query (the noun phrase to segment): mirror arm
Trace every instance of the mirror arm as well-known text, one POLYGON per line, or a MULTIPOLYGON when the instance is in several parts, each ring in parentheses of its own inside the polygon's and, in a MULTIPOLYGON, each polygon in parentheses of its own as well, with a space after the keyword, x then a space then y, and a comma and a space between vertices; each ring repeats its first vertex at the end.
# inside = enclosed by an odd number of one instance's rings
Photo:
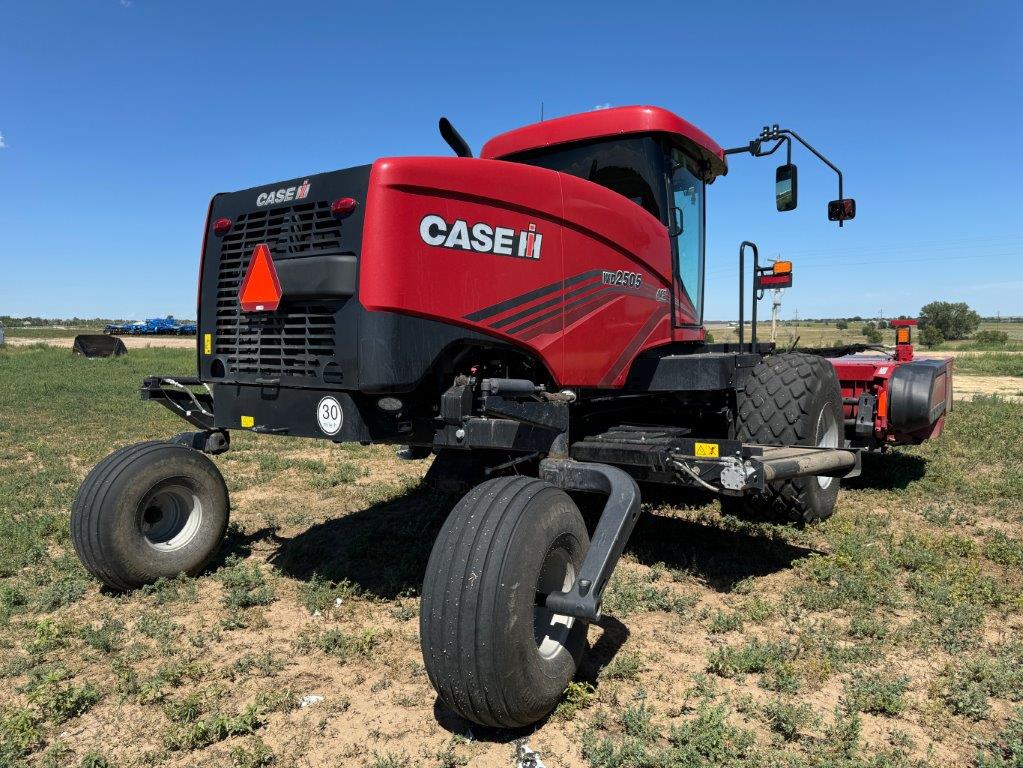
POLYGON ((771 155, 780 148, 784 143, 787 147, 788 163, 791 164, 791 141, 787 136, 783 136, 778 139, 778 141, 770 150, 759 152, 754 156, 759 157, 765 157, 771 155))
MULTIPOLYGON (((810 151, 820 160, 837 174, 838 178, 838 195, 839 199, 843 199, 843 175, 840 169, 794 131, 786 129, 780 129, 775 128, 774 132, 787 134, 791 136, 801 143, 804 147, 810 151)), ((843 220, 839 220, 839 226, 842 227, 844 223, 843 220)))
POLYGON ((748 145, 732 148, 722 150, 726 156, 728 155, 744 153, 748 153, 754 156, 758 156, 759 154, 761 141, 757 140, 751 140, 748 145))
POLYGON ((765 157, 774 153, 783 144, 787 144, 787 149, 789 161, 791 164, 791 142, 787 136, 778 137, 777 143, 771 149, 764 151, 762 149, 762 140, 756 140, 752 141, 746 146, 733 148, 723 150, 725 155, 744 153, 748 153, 755 157, 765 157))
MULTIPOLYGON (((776 124, 772 126, 764 126, 759 137, 750 141, 747 146, 723 150, 725 155, 747 152, 755 157, 763 157, 771 154, 779 148, 784 141, 787 145, 788 161, 791 165, 791 144, 789 137, 794 138, 838 175, 838 185, 839 199, 844 199, 843 184, 843 175, 840 169, 794 131, 781 128, 776 124), (761 151, 761 144, 766 141, 777 141, 778 143, 768 151, 761 151)), ((841 228, 845 222, 839 219, 838 223, 841 228)))

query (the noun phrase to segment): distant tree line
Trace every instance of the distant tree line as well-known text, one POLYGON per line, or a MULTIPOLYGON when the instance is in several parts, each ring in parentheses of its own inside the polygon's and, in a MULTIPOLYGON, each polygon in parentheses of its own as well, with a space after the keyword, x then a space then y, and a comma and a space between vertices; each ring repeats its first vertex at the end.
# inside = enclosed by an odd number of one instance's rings
POLYGON ((1023 318, 1017 316, 1001 317, 982 317, 964 302, 933 301, 923 306, 915 318, 905 315, 890 319, 868 319, 859 315, 841 318, 824 318, 782 321, 785 325, 806 324, 833 324, 836 329, 844 331, 856 326, 860 326, 860 332, 869 344, 880 344, 883 338, 882 331, 891 327, 891 319, 917 319, 919 324, 916 341, 926 346, 936 346, 948 341, 970 340, 975 346, 996 347, 1005 345, 1010 341, 1008 332, 992 329, 979 330, 980 323, 1023 323, 1023 318))

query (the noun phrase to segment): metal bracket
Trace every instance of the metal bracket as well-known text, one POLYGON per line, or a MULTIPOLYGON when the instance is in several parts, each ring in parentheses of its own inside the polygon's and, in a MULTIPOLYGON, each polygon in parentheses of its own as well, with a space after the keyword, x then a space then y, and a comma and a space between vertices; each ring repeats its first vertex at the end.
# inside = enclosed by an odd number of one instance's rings
POLYGON ((545 606, 556 613, 595 622, 601 618, 601 607, 603 591, 631 535, 641 510, 641 499, 638 483, 622 469, 604 464, 579 462, 569 459, 545 459, 540 464, 540 477, 562 489, 605 493, 608 498, 575 581, 567 592, 555 592, 547 595, 545 606))
POLYGON ((219 429, 196 432, 184 432, 170 438, 168 442, 179 444, 210 455, 215 455, 226 452, 230 446, 230 439, 229 434, 226 430, 219 429))
POLYGON ((876 403, 877 399, 875 395, 865 392, 860 395, 857 408, 855 424, 855 432, 857 436, 872 436, 874 432, 875 412, 876 403))
POLYGON ((196 377, 173 377, 151 376, 145 378, 140 390, 142 400, 155 400, 189 423, 205 431, 214 429, 214 407, 213 398, 207 385, 196 377), (195 392, 190 387, 202 387, 204 391, 195 392))
POLYGON ((458 426, 471 415, 473 400, 473 387, 469 384, 455 384, 442 394, 440 415, 446 424, 458 426))

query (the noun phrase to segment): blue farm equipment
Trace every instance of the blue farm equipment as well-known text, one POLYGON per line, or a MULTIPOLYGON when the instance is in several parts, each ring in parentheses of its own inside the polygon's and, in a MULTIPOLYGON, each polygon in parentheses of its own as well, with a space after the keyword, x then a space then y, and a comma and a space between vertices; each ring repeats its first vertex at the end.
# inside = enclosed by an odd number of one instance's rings
POLYGON ((175 320, 172 316, 163 318, 150 318, 143 321, 138 321, 121 324, 108 324, 104 329, 105 334, 118 335, 194 335, 198 330, 195 322, 175 320))

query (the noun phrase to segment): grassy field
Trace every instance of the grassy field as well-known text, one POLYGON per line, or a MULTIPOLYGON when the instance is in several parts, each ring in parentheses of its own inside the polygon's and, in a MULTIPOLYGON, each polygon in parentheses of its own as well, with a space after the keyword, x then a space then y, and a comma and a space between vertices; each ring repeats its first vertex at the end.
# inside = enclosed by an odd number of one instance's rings
MULTIPOLYGON (((779 323, 776 342, 780 345, 788 346, 794 343, 801 347, 818 347, 866 342, 862 333, 863 323, 849 322, 849 327, 843 330, 836 328, 835 323, 810 321, 779 323)), ((1023 323, 982 323, 979 330, 998 330, 1008 334, 1010 342, 1002 349, 1023 351, 1023 323)), ((737 328, 726 323, 711 323, 706 324, 717 342, 735 341, 737 328)), ((962 341, 946 342, 935 349, 941 350, 966 350, 977 349, 976 345, 967 339, 962 341)), ((757 327, 759 340, 770 340, 770 323, 758 319, 757 327)), ((895 345, 895 331, 891 329, 882 330, 883 344, 895 345)), ((749 340, 750 326, 747 318, 746 340, 749 340)))
POLYGON ((974 355, 957 357, 955 367, 957 373, 976 375, 991 375, 1023 377, 1023 354, 991 352, 984 352, 974 355))
POLYGON ((104 454, 125 443, 173 434, 184 427, 160 407, 139 402, 137 385, 145 373, 188 373, 195 355, 190 350, 142 349, 119 359, 89 361, 40 344, 0 352, 0 766, 181 766, 513 766, 514 739, 526 736, 548 766, 875 768, 945 767, 1016 768, 1023 764, 1023 502, 1023 406, 985 399, 957 405, 941 440, 885 457, 868 457, 863 477, 846 484, 833 519, 804 531, 721 517, 717 503, 649 495, 646 512, 608 592, 604 619, 590 630, 591 650, 556 715, 526 734, 486 730, 459 720, 437 704, 418 655, 418 593, 432 538, 454 500, 419 488, 424 465, 395 461, 390 450, 236 434, 231 451, 217 459, 232 492, 232 530, 209 572, 122 596, 100 589, 76 561, 67 534, 68 509, 82 477, 104 454))
POLYGON ((46 339, 72 337, 81 333, 102 333, 102 327, 84 327, 65 327, 61 328, 47 327, 11 327, 5 328, 5 335, 12 338, 31 338, 46 339))

